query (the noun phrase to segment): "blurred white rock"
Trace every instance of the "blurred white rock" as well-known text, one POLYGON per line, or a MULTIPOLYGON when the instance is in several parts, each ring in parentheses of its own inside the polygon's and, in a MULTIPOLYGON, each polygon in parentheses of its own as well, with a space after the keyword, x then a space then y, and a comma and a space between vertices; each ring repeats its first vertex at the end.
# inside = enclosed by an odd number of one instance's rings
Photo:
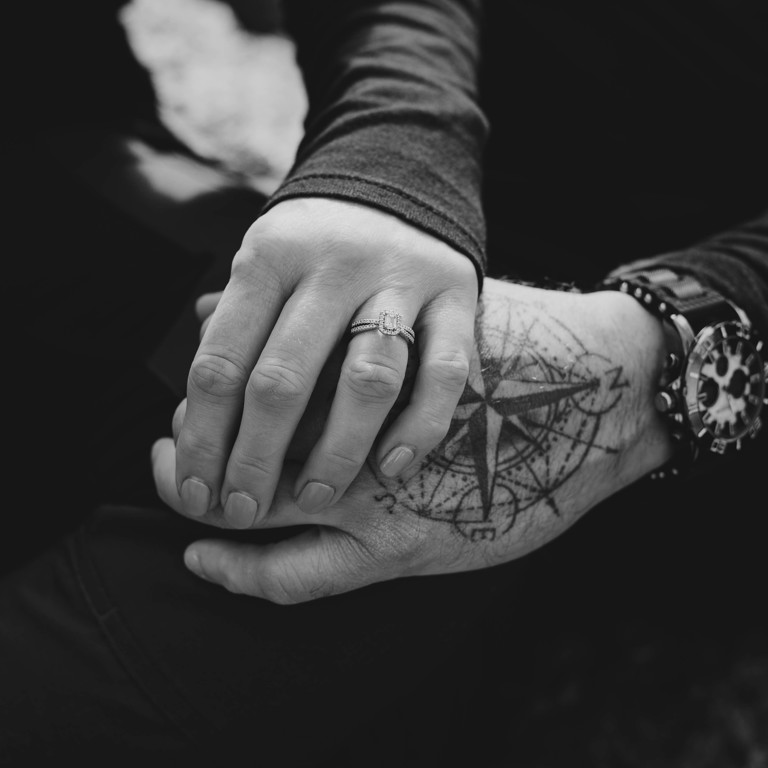
POLYGON ((307 105, 301 74, 296 63, 294 42, 280 33, 258 34, 243 28, 230 6, 216 0, 132 0, 121 10, 120 19, 135 57, 149 72, 156 94, 160 119, 175 136, 197 154, 242 178, 242 182, 266 194, 274 190, 291 167, 303 130, 302 124, 307 105))

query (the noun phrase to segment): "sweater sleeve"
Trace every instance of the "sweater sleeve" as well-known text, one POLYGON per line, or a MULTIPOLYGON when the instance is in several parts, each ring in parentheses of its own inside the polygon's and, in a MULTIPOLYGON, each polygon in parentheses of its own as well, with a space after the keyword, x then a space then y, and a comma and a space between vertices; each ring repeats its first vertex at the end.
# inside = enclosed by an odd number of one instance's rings
POLYGON ((291 171, 266 204, 263 211, 288 198, 303 196, 333 197, 374 206, 395 215, 441 239, 474 261, 481 286, 485 267, 485 223, 480 193, 482 156, 488 129, 487 122, 478 104, 478 79, 481 3, 471 0, 284 0, 284 24, 297 46, 297 60, 304 78, 308 101, 305 131, 291 171))
POLYGON ((665 253, 624 266, 613 272, 620 272, 628 266, 641 267, 666 266, 676 271, 690 274, 728 298, 744 310, 761 333, 762 337, 768 339, 768 209, 760 215, 732 228, 705 239, 683 250, 665 253))

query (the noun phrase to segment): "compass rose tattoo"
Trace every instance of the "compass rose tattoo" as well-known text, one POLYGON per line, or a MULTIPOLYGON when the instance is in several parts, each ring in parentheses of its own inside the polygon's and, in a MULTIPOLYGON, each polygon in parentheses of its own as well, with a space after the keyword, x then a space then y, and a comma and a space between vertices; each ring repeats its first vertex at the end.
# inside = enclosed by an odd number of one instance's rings
POLYGON ((554 494, 581 466, 593 451, 616 453, 617 449, 598 440, 602 418, 617 405, 628 383, 621 370, 597 350, 588 350, 568 328, 536 307, 518 301, 507 301, 503 312, 494 311, 495 325, 484 320, 480 306, 476 328, 476 344, 466 387, 444 441, 419 464, 398 478, 377 477, 383 492, 377 497, 391 513, 409 512, 451 525, 457 533, 472 541, 496 540, 525 519, 526 510, 545 504, 555 516, 561 514, 554 494))

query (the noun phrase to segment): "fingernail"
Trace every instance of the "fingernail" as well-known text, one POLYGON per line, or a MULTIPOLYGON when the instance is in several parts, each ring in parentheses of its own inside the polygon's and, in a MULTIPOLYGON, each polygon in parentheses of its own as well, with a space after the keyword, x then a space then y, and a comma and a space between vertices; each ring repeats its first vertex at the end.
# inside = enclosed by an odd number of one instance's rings
POLYGON ((305 513, 312 513, 329 503, 335 494, 335 490, 331 485, 316 481, 310 481, 305 484, 298 497, 296 503, 305 513))
POLYGON ((380 471, 386 476, 391 477, 396 475, 406 468, 413 460, 415 455, 413 450, 404 446, 398 446, 391 450, 380 463, 380 471))
POLYGON ((250 528, 255 523, 258 512, 259 506, 256 500, 244 493, 240 492, 232 492, 228 495, 224 510, 224 516, 227 522, 231 527, 241 529, 250 528))
POLYGON ((183 482, 180 493, 181 499, 186 513, 194 517, 201 517, 206 514, 209 508, 211 497, 211 492, 208 486, 203 482, 196 478, 190 477, 183 482))

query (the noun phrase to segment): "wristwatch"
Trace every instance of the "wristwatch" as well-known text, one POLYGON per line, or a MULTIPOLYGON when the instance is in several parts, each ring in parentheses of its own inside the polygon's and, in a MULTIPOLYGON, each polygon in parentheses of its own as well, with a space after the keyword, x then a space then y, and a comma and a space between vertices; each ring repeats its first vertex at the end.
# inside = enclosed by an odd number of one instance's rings
POLYGON ((678 449, 670 463, 651 474, 654 479, 680 475, 695 462, 701 463, 741 449, 761 431, 763 410, 768 402, 768 362, 763 341, 743 310, 693 277, 664 268, 621 271, 599 285, 603 289, 615 289, 632 296, 674 330, 675 347, 667 356, 664 375, 655 399, 656 408, 667 417, 678 449))

